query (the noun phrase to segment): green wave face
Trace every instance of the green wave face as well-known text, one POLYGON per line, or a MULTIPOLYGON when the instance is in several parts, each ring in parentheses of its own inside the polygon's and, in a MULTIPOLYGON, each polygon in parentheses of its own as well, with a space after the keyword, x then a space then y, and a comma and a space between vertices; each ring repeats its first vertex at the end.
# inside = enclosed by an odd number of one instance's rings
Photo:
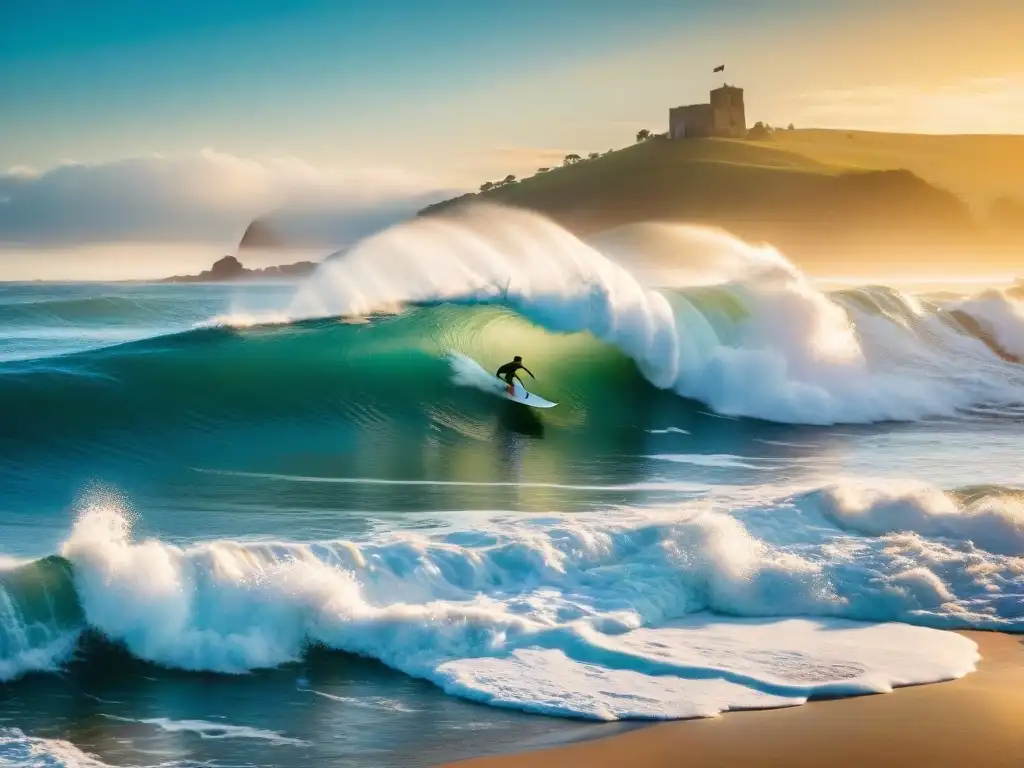
MULTIPOLYGON (((424 433, 437 426, 478 438, 504 404, 476 390, 453 384, 449 354, 458 351, 490 371, 519 354, 538 378, 527 386, 560 406, 534 418, 565 433, 609 432, 671 417, 679 420, 699 406, 651 386, 626 354, 585 332, 561 334, 543 329, 505 306, 440 304, 410 308, 399 314, 374 316, 364 321, 325 319, 246 328, 203 328, 71 354, 0 364, 0 396, 7 415, 0 423, 0 444, 9 443, 13 453, 110 444, 158 451, 171 439, 202 441, 211 436, 225 438, 261 425, 376 430, 383 428, 424 433)), ((741 285, 663 292, 695 352, 707 357, 743 344, 743 334, 765 320, 752 313, 756 302, 741 285)), ((915 327, 935 317, 959 333, 971 333, 962 316, 933 307, 922 320, 898 293, 879 287, 834 293, 833 298, 851 311, 883 318, 897 327, 915 327)), ((160 302, 145 308, 157 312, 160 302)))
POLYGON ((386 424, 426 428, 429 422, 443 423, 467 435, 505 403, 476 390, 454 385, 448 354, 459 351, 490 371, 519 354, 538 378, 526 381, 532 390, 561 404, 544 416, 544 423, 573 430, 613 423, 654 392, 626 356, 586 333, 560 335, 544 331, 503 307, 440 306, 413 308, 400 315, 375 317, 364 323, 326 320, 244 329, 208 328, 61 357, 5 366, 0 377, 0 395, 13 416, 0 425, 0 437, 26 447, 119 440, 137 444, 189 433, 219 432, 262 424, 341 423, 360 430, 386 424))

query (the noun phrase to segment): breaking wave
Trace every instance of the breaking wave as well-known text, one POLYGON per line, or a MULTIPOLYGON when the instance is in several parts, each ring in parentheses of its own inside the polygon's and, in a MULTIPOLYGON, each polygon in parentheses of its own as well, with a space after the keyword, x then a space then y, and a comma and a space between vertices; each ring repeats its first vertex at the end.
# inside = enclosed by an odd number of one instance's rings
MULTIPOLYGON (((569 430, 583 424, 636 422, 628 409, 643 407, 654 387, 724 415, 790 423, 832 424, 974 416, 1017 418, 1024 412, 1024 368, 1016 361, 1024 345, 1021 305, 1001 292, 943 305, 875 286, 823 294, 776 250, 747 244, 722 233, 681 226, 652 227, 587 244, 539 215, 487 207, 459 217, 421 219, 396 226, 325 262, 319 272, 275 305, 194 321, 190 329, 99 348, 0 363, 0 396, 9 417, 0 422, 0 442, 9 441, 15 455, 36 444, 84 445, 102 440, 154 439, 163 429, 222 433, 226 427, 287 420, 305 422, 344 418, 372 429, 379 422, 445 415, 449 426, 473 407, 453 384, 465 383, 466 370, 491 371, 514 354, 524 354, 538 377, 538 393, 561 404, 544 417, 569 430)), ((155 314, 161 323, 179 323, 187 316, 162 295, 11 304, 5 311, 67 315, 99 311, 155 314)))
POLYGON ((136 540, 120 501, 99 495, 85 505, 59 556, 8 566, 0 575, 0 673, 4 679, 65 664, 83 632, 93 632, 151 662, 170 667, 235 674, 296 661, 313 645, 365 656, 469 699, 548 714, 598 719, 699 717, 732 708, 797 704, 812 697, 883 691, 899 685, 953 678, 971 672, 978 657, 972 640, 929 628, 1024 629, 1024 557, 1020 492, 1005 488, 969 489, 955 493, 893 484, 873 486, 849 482, 772 498, 751 497, 650 509, 623 508, 593 514, 493 519, 469 529, 374 534, 360 540, 259 543, 216 540, 180 547, 156 539, 136 540))
POLYGON ((644 228, 643 252, 631 247, 628 235, 608 239, 607 255, 536 214, 484 207, 455 217, 423 219, 400 225, 367 240, 342 257, 328 261, 294 298, 288 314, 293 317, 361 315, 425 303, 501 304, 547 330, 562 333, 587 332, 627 354, 651 384, 702 402, 724 414, 795 423, 865 422, 947 416, 972 406, 1017 407, 1024 401, 1024 371, 1010 361, 1003 347, 1015 348, 1024 334, 1024 323, 1005 295, 987 299, 979 333, 972 333, 952 313, 883 288, 826 296, 775 249, 751 246, 722 233, 679 226, 644 228), (999 301, 1008 308, 992 310, 999 301))

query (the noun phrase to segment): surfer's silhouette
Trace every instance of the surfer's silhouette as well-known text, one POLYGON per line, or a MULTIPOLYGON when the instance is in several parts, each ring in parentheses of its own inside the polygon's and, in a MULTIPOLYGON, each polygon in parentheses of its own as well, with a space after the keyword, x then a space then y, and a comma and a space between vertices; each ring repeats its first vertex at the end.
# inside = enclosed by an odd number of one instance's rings
POLYGON ((519 369, 525 370, 532 378, 536 378, 528 368, 522 364, 522 356, 516 355, 512 362, 507 363, 498 368, 496 374, 497 377, 506 381, 507 385, 506 390, 509 395, 514 395, 514 380, 519 378, 517 374, 519 369))

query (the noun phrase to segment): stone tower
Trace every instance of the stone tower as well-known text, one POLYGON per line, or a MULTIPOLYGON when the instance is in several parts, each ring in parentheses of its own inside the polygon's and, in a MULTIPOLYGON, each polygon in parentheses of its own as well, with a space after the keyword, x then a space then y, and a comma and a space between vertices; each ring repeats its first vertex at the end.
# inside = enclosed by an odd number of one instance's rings
POLYGON ((743 138, 746 134, 744 95, 743 89, 734 86, 724 85, 722 87, 712 90, 710 94, 710 102, 712 114, 712 126, 711 135, 730 138, 743 138))
POLYGON ((692 105, 670 108, 669 113, 669 125, 668 138, 673 139, 708 137, 744 138, 746 134, 744 95, 743 89, 725 84, 710 92, 710 103, 692 105))

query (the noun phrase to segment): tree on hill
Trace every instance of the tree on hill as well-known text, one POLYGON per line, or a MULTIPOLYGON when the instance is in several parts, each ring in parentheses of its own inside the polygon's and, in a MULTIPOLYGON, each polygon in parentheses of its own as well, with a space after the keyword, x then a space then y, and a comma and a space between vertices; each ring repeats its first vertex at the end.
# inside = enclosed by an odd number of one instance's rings
POLYGON ((642 129, 637 132, 636 136, 636 140, 638 143, 646 141, 651 138, 651 131, 648 129, 642 129))
POLYGON ((501 185, 507 185, 511 184, 516 183, 517 179, 515 175, 509 174, 502 180, 501 185))
POLYGON ((551 169, 548 167, 542 167, 537 169, 537 173, 545 173, 549 171, 551 169))
POLYGON ((754 140, 764 140, 770 138, 773 130, 769 124, 758 121, 747 133, 747 138, 754 140))
POLYGON ((573 165, 579 163, 582 159, 580 155, 573 153, 568 155, 564 158, 563 163, 566 166, 573 165))
POLYGON ((592 152, 588 154, 588 160, 595 160, 601 157, 600 153, 596 152, 592 152))
POLYGON ((492 182, 488 181, 480 186, 480 192, 486 192, 491 191, 496 185, 492 182))

